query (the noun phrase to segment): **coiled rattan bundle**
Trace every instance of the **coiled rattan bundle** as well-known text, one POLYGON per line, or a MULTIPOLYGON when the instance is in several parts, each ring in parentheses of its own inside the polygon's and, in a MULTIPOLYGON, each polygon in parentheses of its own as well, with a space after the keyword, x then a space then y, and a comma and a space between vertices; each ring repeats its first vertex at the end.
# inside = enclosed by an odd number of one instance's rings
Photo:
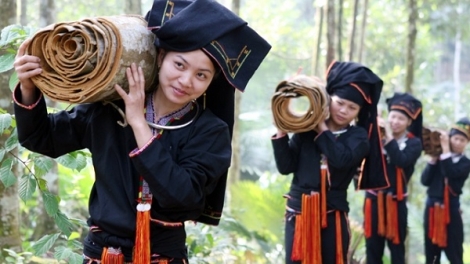
POLYGON ((445 131, 430 128, 426 127, 423 127, 422 132, 423 149, 426 155, 427 154, 428 154, 432 156, 439 156, 442 152, 442 148, 440 140, 440 137, 441 133, 445 133, 445 131))
POLYGON ((89 18, 78 21, 53 24, 40 30, 34 35, 31 43, 28 48, 28 53, 41 58, 41 66, 43 70, 41 74, 32 78, 35 85, 47 96, 52 100, 76 103, 82 103, 100 101, 110 101, 120 97, 115 91, 114 85, 118 84, 127 91, 128 85, 125 70, 133 62, 142 67, 148 90, 153 83, 156 76, 156 61, 157 53, 154 44, 155 36, 147 27, 147 23, 143 17, 135 15, 121 15, 115 16, 89 18))
POLYGON ((328 103, 329 99, 325 89, 325 85, 323 81, 317 77, 302 75, 298 75, 289 80, 285 80, 279 83, 273 96, 271 101, 271 105, 275 124, 277 128, 285 132, 292 132, 296 133, 309 131, 313 129, 324 119, 329 115, 328 103), (290 108, 291 99, 300 97, 301 96, 305 96, 309 101, 309 107, 305 113, 300 114, 292 112, 290 108))

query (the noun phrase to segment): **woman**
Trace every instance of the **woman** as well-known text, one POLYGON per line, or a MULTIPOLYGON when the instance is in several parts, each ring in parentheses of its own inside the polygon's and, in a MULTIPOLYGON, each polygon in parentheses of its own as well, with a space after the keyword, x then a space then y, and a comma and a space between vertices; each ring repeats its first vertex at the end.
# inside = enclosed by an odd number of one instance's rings
POLYGON ((441 133, 440 138, 442 150, 442 155, 431 157, 421 176, 421 181, 424 186, 428 187, 426 205, 424 216, 425 244, 425 249, 426 263, 439 264, 441 257, 441 252, 444 251, 451 264, 459 264, 463 263, 463 250, 464 232, 462 218, 460 210, 460 202, 459 197, 462 193, 462 188, 470 173, 470 161, 464 153, 466 145, 468 144, 470 137, 470 120, 467 118, 462 118, 452 127, 449 133, 441 133))
POLYGON ((407 185, 414 171, 414 166, 422 151, 421 135, 422 129, 422 103, 408 93, 396 93, 386 100, 388 107, 388 124, 382 124, 386 132, 383 136, 383 149, 387 164, 387 174, 391 185, 386 189, 376 191, 372 190, 367 191, 364 206, 365 211, 364 226, 366 241, 366 249, 367 263, 377 264, 382 263, 382 258, 386 241, 391 253, 391 263, 405 263, 405 244, 407 225, 407 208, 406 204, 407 190, 407 185))
POLYGON ((218 224, 222 211, 227 171, 230 164, 231 154, 231 135, 233 120, 234 88, 243 89, 269 50, 270 45, 248 26, 246 22, 213 0, 179 1, 166 1, 156 0, 147 16, 149 26, 155 34, 158 51, 159 81, 154 91, 146 95, 144 91, 145 82, 141 68, 133 64, 127 69, 128 93, 116 84, 115 89, 123 99, 110 104, 96 103, 79 105, 71 110, 48 115, 43 97, 30 78, 41 73, 40 59, 24 54, 29 41, 21 44, 14 64, 21 84, 14 90, 15 109, 19 139, 22 145, 31 150, 53 157, 84 148, 91 151, 96 178, 89 200, 89 221, 90 231, 84 242, 84 263, 187 263, 184 221, 193 220, 210 224, 218 224), (118 123, 122 118, 114 106, 125 108, 125 116, 128 126, 122 127, 118 123), (244 61, 234 67, 227 56, 231 56, 244 61), (216 25, 218 29, 211 31, 206 30, 216 25), (180 124, 185 127, 172 130, 180 124), (244 49, 250 52, 240 55, 244 49), (205 103, 195 102, 198 98, 205 103))
MULTIPOLYGON (((281 174, 287 174, 294 173, 289 193, 285 196, 287 200, 285 235, 286 263, 347 263, 347 255, 349 240, 347 189, 350 183, 364 159, 372 159, 368 133, 364 128, 372 127, 374 139, 378 139, 378 130, 376 119, 377 112, 376 105, 379 99, 383 83, 381 79, 366 67, 356 63, 348 62, 334 62, 327 73, 327 82, 326 89, 331 98, 329 109, 329 118, 323 121, 312 131, 294 134, 291 138, 284 131, 278 130, 272 141, 277 168, 281 174), (350 124, 357 118, 357 127, 350 124), (316 207, 311 210, 310 206, 316 207), (306 251, 301 249, 307 247, 306 251)), ((370 176, 363 172, 359 180, 370 176)), ((377 170, 375 177, 385 175, 377 170)), ((363 182, 373 182, 369 179, 363 182)))

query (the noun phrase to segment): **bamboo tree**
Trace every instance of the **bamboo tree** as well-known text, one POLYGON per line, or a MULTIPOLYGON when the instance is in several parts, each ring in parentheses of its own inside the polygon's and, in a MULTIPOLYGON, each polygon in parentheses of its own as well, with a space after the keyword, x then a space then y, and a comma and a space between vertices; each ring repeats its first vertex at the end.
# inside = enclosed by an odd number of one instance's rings
POLYGON ((331 62, 335 60, 335 30, 336 26, 335 19, 335 2, 333 1, 327 1, 326 11, 327 15, 326 16, 327 30, 326 35, 327 33, 327 48, 326 65, 326 69, 331 63, 331 62))
POLYGON ((367 21, 367 20, 368 0, 364 0, 363 7, 362 20, 360 36, 360 40, 358 55, 358 62, 363 62, 363 58, 364 44, 367 21))
POLYGON ((324 10, 324 6, 322 5, 320 6, 316 6, 315 17, 316 33, 317 31, 316 43, 314 51, 314 55, 312 57, 314 58, 312 70, 312 75, 319 76, 319 71, 318 66, 319 68, 320 53, 321 41, 322 43, 323 30, 324 10))
POLYGON ((338 53, 338 57, 337 59, 341 61, 343 56, 342 53, 343 53, 342 48, 342 34, 343 8, 343 4, 344 0, 339 0, 338 20, 337 28, 338 30, 338 37, 337 41, 338 53))
MULTIPOLYGON (((19 199, 17 194, 18 190, 18 186, 14 180, 10 177, 20 175, 17 173, 18 167, 13 162, 4 155, 1 155, 0 160, 1 164, 6 165, 6 163, 11 162, 11 165, 5 166, 11 168, 10 171, 2 170, 0 173, 0 217, 0 245, 0 249, 6 249, 21 250, 21 241, 19 229, 19 199)), ((3 28, 11 24, 16 23, 16 0, 3 0, 0 6, 0 28, 3 28)), ((9 78, 11 71, 0 74, 0 98, 11 98, 11 92, 9 89, 9 78)), ((14 112, 10 100, 4 100, 4 103, 2 107, 10 113, 14 112)), ((0 262, 3 263, 8 252, 2 250, 0 253, 0 262)), ((9 135, 0 137, 0 146, 4 146, 5 142, 9 135)), ((4 147, 0 152, 5 153, 4 147)), ((2 55, 1 50, 0 55, 2 55)))
POLYGON ((418 17, 417 4, 417 0, 409 0, 409 7, 408 30, 407 48, 406 63, 406 72, 405 91, 411 94, 413 93, 412 84, 413 86, 414 76, 415 52, 416 39, 417 33, 417 21, 418 17))
POLYGON ((351 33, 350 37, 349 54, 349 58, 348 56, 349 61, 353 61, 354 59, 355 46, 356 32, 357 17, 358 9, 358 4, 359 0, 354 0, 353 10, 352 25, 351 33))

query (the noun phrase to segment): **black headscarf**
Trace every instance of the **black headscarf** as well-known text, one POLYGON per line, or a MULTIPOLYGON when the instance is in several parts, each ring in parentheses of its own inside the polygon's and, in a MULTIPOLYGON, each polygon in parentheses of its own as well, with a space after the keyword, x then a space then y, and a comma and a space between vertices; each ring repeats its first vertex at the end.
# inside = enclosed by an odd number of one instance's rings
POLYGON ((329 67, 327 73, 327 81, 326 90, 331 95, 336 95, 344 99, 350 100, 362 106, 358 114, 356 125, 365 128, 368 133, 370 144, 370 152, 363 162, 360 175, 356 183, 358 189, 381 189, 389 186, 385 163, 382 153, 382 149, 377 120, 377 104, 379 100, 383 85, 383 81, 373 72, 368 68, 358 63, 352 62, 333 62, 329 67))
MULTIPOLYGON (((201 49, 220 67, 221 72, 211 83, 206 92, 205 105, 209 109, 227 124, 232 135, 234 119, 234 88, 243 91, 251 78, 269 51, 271 47, 264 39, 248 26, 246 22, 222 5, 213 0, 197 0, 193 1, 187 0, 155 0, 151 9, 146 16, 148 26, 156 36, 155 46, 166 50, 184 52, 201 49)), ((227 173, 221 177, 215 190, 206 197, 205 211, 197 221, 209 224, 218 224, 224 201, 227 173)))
POLYGON ((422 103, 417 99, 411 95, 407 93, 395 93, 392 97, 385 99, 388 106, 388 111, 398 111, 404 114, 412 120, 411 124, 408 128, 408 131, 412 133, 416 137, 422 139, 423 120, 422 115, 422 103))

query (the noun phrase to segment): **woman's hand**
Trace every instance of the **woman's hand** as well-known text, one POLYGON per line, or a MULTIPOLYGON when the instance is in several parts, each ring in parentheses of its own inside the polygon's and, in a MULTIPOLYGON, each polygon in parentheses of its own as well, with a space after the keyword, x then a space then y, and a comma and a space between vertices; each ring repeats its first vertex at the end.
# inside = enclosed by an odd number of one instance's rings
POLYGON ((141 67, 137 67, 135 63, 132 63, 131 66, 126 69, 126 76, 128 81, 129 91, 128 93, 118 84, 115 85, 115 89, 124 101, 125 105, 125 112, 127 121, 131 127, 139 124, 146 123, 144 114, 145 102, 145 80, 142 69, 141 67))
POLYGON ((40 63, 40 58, 35 56, 29 55, 26 54, 26 50, 30 43, 31 43, 31 39, 26 39, 20 46, 17 52, 14 63, 14 68, 16 72, 20 83, 20 87, 22 95, 22 104, 29 105, 34 103, 36 99, 36 89, 35 85, 32 81, 31 78, 38 75, 42 73, 42 69, 40 63))
POLYGON ((449 153, 450 151, 449 135, 444 131, 440 131, 440 141, 442 149, 442 153, 449 153))
POLYGON ((145 80, 142 68, 137 66, 134 62, 130 67, 126 69, 126 74, 129 87, 129 92, 124 91, 120 85, 116 84, 115 89, 124 101, 125 105, 125 109, 126 119, 128 123, 132 128, 139 148, 143 147, 150 139, 153 135, 147 123, 144 115, 145 103, 145 80))

